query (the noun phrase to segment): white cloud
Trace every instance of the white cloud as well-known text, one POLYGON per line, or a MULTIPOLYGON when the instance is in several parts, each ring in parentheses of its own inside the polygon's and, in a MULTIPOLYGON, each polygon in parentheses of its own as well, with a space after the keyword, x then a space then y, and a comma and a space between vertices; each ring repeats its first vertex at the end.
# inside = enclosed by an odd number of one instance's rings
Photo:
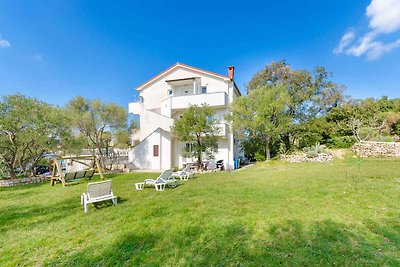
POLYGON ((43 55, 38 54, 34 54, 33 57, 34 60, 37 61, 42 62, 44 60, 42 56, 43 55))
POLYGON ((400 39, 387 43, 376 40, 380 35, 385 34, 394 33, 400 30, 400 0, 372 0, 366 10, 366 15, 369 19, 369 25, 370 31, 366 33, 360 38, 358 39, 356 43, 349 47, 355 37, 355 32, 352 36, 348 31, 342 38, 338 46, 334 51, 335 54, 344 53, 353 56, 359 57, 365 54, 368 60, 374 60, 378 59, 385 54, 400 46, 400 39))
POLYGON ((389 33, 394 32, 400 29, 400 0, 372 0, 366 11, 366 15, 370 18, 369 24, 370 28, 377 32, 382 33, 389 33))
POLYGON ((2 37, 0 33, 0 49, 1 48, 6 48, 11 46, 10 42, 8 40, 2 39, 1 38, 2 37))
POLYGON ((337 54, 342 53, 347 46, 352 42, 355 37, 355 35, 354 31, 350 31, 346 33, 345 33, 341 39, 339 45, 334 49, 334 53, 337 54))
POLYGON ((396 48, 400 46, 400 38, 399 40, 389 43, 385 44, 381 42, 376 42, 372 43, 372 45, 370 49, 367 53, 367 58, 370 60, 375 60, 380 58, 383 54, 387 53, 396 48))

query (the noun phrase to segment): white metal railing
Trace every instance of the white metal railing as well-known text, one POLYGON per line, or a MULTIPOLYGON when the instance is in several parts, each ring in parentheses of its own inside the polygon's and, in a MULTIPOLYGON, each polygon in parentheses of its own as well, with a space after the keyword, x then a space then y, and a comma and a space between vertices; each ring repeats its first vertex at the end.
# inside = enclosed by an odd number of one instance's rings
POLYGON ((206 104, 210 106, 225 106, 227 103, 227 94, 224 92, 216 92, 218 93, 197 94, 171 97, 171 109, 184 109, 189 107, 192 105, 199 105, 199 106, 205 103, 206 104))
POLYGON ((217 132, 214 134, 217 136, 222 136, 226 137, 228 132, 228 125, 225 123, 219 123, 215 124, 215 125, 217 129, 217 132))

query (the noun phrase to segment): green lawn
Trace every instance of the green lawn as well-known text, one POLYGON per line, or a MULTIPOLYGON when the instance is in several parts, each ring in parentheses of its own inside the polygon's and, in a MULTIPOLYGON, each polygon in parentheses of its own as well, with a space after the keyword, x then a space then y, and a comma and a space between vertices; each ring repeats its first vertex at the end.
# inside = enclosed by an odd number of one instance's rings
POLYGON ((49 183, 15 188, 0 189, 0 266, 32 265, 41 266, 109 266, 116 265, 139 266, 143 265, 160 266, 240 266, 283 265, 289 266, 332 265, 377 265, 400 266, 400 160, 369 159, 361 161, 350 157, 344 160, 317 164, 313 163, 291 164, 276 162, 261 164, 234 172, 205 174, 183 183, 178 188, 157 192, 153 189, 134 191, 134 182, 142 181, 146 177, 156 177, 156 174, 137 174, 111 175, 114 193, 119 197, 119 204, 115 207, 108 203, 96 207, 90 206, 89 213, 85 214, 80 203, 80 194, 86 190, 87 181, 64 188, 60 184, 52 188, 49 183))

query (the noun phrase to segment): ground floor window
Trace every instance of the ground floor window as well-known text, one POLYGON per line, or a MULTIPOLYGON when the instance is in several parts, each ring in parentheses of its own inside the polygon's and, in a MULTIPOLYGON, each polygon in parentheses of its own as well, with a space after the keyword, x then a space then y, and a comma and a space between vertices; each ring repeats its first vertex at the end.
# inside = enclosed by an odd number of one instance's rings
POLYGON ((153 145, 153 155, 154 157, 158 157, 159 155, 159 145, 153 145))

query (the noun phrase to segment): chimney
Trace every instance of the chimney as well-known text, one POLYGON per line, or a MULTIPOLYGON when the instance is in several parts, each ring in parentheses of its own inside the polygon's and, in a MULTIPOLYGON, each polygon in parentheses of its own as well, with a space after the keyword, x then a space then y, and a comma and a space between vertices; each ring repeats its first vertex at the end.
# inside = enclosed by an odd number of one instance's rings
POLYGON ((232 80, 234 79, 234 66, 228 66, 228 78, 232 80))

